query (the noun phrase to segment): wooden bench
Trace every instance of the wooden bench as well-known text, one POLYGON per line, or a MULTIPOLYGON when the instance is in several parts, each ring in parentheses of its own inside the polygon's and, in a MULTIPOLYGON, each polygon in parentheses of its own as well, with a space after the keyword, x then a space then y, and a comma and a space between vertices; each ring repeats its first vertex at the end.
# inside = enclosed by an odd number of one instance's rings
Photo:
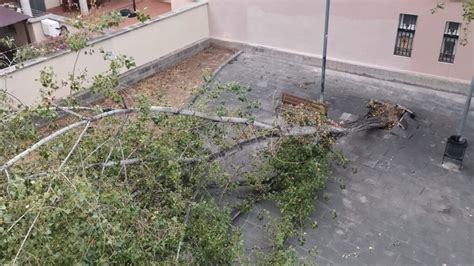
POLYGON ((287 104, 297 106, 301 105, 308 106, 317 110, 322 114, 327 115, 327 105, 318 101, 308 99, 300 97, 286 93, 282 93, 282 102, 283 104, 287 104))

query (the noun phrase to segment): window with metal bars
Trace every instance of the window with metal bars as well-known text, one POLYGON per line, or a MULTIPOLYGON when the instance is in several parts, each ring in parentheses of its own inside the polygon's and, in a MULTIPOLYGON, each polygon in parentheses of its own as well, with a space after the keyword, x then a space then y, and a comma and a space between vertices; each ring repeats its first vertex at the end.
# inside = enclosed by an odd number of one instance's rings
POLYGON ((417 15, 401 14, 400 13, 400 17, 399 21, 396 41, 394 53, 396 55, 411 57, 412 52, 413 48, 413 43, 416 29, 417 15))
POLYGON ((459 39, 459 33, 461 26, 461 24, 456 22, 447 22, 445 28, 439 59, 440 62, 453 63, 454 61, 456 51, 456 47, 459 39))

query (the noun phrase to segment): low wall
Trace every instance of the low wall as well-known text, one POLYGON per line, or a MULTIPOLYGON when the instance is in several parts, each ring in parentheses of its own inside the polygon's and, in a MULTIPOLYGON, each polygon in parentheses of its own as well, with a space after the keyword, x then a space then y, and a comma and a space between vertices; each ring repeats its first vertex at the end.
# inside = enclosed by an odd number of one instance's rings
MULTIPOLYGON (((333 70, 371 77, 379 79, 424 87, 436 90, 460 94, 466 94, 469 90, 469 82, 463 80, 444 78, 436 76, 399 70, 397 69, 383 68, 379 66, 368 65, 357 62, 343 61, 328 57, 328 68, 333 70)), ((323 64, 321 57, 312 54, 298 53, 294 51, 285 50, 273 47, 238 42, 212 38, 211 42, 217 45, 247 51, 281 59, 291 62, 310 65, 319 67, 323 64)))
POLYGON ((177 10, 187 6, 196 2, 195 0, 171 0, 171 4, 172 10, 177 10))
POLYGON ((42 27, 41 20, 47 19, 51 19, 56 21, 58 22, 60 26, 66 26, 69 31, 69 32, 73 33, 77 31, 79 31, 72 26, 73 25, 70 25, 65 17, 60 16, 53 14, 45 14, 44 16, 36 17, 28 19, 27 25, 31 40, 32 43, 38 43, 48 38, 44 33, 42 27))
MULTIPOLYGON (((173 11, 141 24, 136 24, 121 30, 103 36, 90 42, 91 47, 97 50, 101 48, 107 51, 111 51, 116 54, 123 54, 133 57, 139 69, 151 63, 164 58, 172 53, 209 39, 207 3, 203 2, 198 2, 174 12, 173 11)), ((20 69, 11 68, 0 70, 0 76, 6 78, 6 82, 0 83, 0 88, 6 87, 7 91, 28 105, 34 105, 40 100, 40 85, 37 79, 41 70, 47 67, 52 67, 55 72, 57 81, 66 80, 73 67, 77 54, 70 51, 64 51, 49 57, 36 59, 28 62, 20 69)), ((86 55, 82 53, 79 57, 77 63, 76 73, 82 73, 85 69, 90 76, 107 70, 108 66, 107 62, 103 60, 101 54, 86 55)), ((55 92, 55 97, 60 98, 69 95, 69 88, 62 87, 55 92)), ((142 75, 153 74, 149 68, 147 72, 143 70, 142 75)))

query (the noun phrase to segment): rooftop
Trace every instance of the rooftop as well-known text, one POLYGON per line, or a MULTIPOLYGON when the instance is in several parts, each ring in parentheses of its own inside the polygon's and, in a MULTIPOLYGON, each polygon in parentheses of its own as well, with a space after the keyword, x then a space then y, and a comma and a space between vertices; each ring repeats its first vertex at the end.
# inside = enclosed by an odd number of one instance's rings
MULTIPOLYGON (((109 0, 103 2, 100 6, 89 9, 90 14, 84 19, 91 21, 97 20, 100 16, 108 12, 115 11, 119 11, 125 9, 133 10, 132 0, 109 0)), ((171 4, 157 0, 136 0, 136 6, 137 10, 153 18, 163 14, 171 11, 171 4)), ((68 10, 62 6, 58 6, 47 10, 47 12, 66 17, 70 18, 74 18, 81 15, 79 10, 68 10)), ((120 27, 124 27, 140 22, 135 18, 128 18, 130 19, 125 19, 121 22, 120 27)))
POLYGON ((0 5, 0 27, 5 27, 16 23, 19 22, 27 20, 30 17, 24 14, 20 13, 8 8, 2 7, 0 5))

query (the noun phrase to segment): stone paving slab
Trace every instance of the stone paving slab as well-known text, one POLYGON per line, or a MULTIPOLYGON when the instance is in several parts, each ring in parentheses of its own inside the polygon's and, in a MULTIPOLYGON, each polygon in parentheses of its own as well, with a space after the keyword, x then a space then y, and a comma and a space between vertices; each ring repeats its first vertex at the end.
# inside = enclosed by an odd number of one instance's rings
MULTIPOLYGON (((399 103, 413 110, 418 115, 417 126, 410 126, 410 137, 404 138, 379 130, 357 133, 340 139, 336 145, 351 162, 346 169, 335 166, 324 196, 315 201, 316 209, 310 219, 318 222, 319 227, 315 230, 309 225, 302 229, 306 234, 303 246, 296 238, 289 241, 299 254, 302 262, 334 265, 474 265, 474 153, 472 147, 468 150, 463 171, 450 171, 440 166, 446 138, 455 132, 465 100, 462 96, 396 83, 331 71, 327 72, 326 97, 330 105, 329 116, 336 120, 350 115, 363 116, 366 112, 365 104, 372 98, 399 103), (338 218, 332 218, 335 210, 338 218)), ((268 122, 275 119, 275 111, 278 106, 282 92, 287 92, 298 96, 319 99, 320 69, 310 66, 291 63, 256 53, 242 53, 235 61, 223 68, 217 76, 219 81, 236 81, 252 88, 251 95, 263 102, 256 114, 257 119, 268 122)), ((278 209, 267 202, 258 204, 251 213, 238 218, 236 222, 242 229, 247 250, 258 246, 264 248, 268 241, 258 213, 266 209, 271 217, 278 217, 278 209)), ((470 111, 467 139, 474 141, 474 112, 470 111)))

